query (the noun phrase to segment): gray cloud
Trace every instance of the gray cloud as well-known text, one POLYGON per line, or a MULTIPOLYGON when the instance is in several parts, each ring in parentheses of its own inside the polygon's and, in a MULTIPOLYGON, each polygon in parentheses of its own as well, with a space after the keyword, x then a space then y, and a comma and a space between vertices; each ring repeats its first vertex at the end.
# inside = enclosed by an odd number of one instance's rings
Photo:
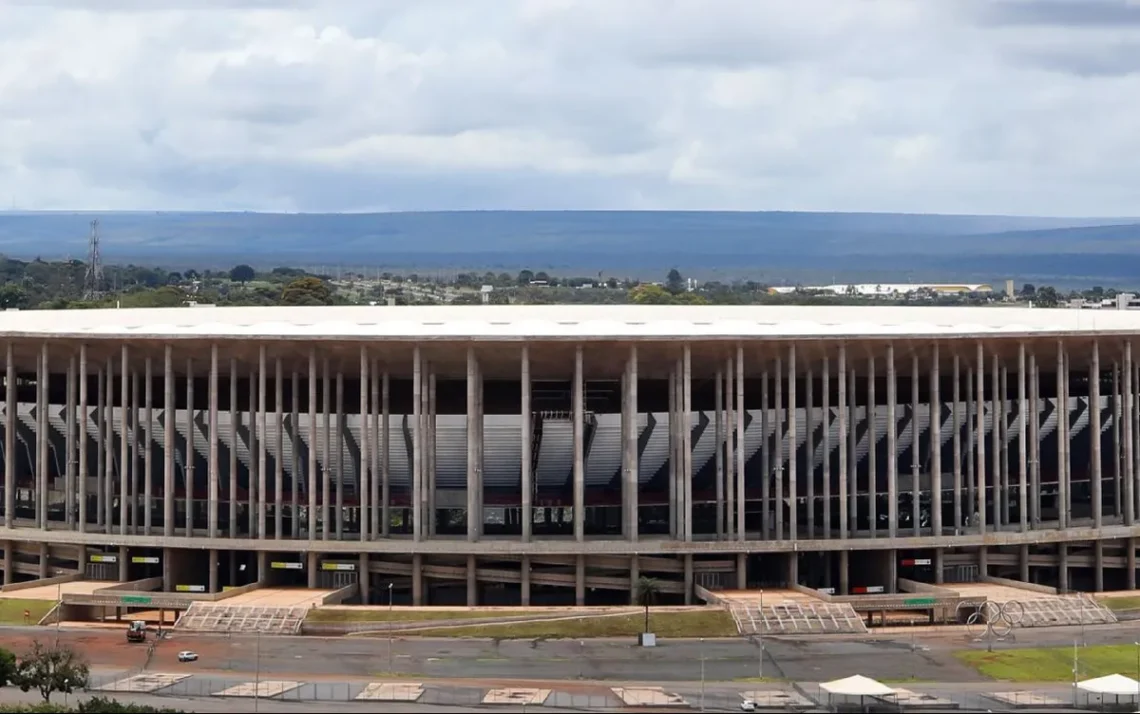
POLYGON ((1133 130, 1140 94, 1134 59, 1140 38, 1135 6, 1122 2, 903 0, 862 3, 839 0, 394 0, 384 2, 231 0, 11 0, 0 5, 0 203, 26 208, 325 210, 419 210, 461 208, 630 208, 940 211, 1088 215, 1135 215, 1132 187, 1140 178, 1140 136, 1133 130))

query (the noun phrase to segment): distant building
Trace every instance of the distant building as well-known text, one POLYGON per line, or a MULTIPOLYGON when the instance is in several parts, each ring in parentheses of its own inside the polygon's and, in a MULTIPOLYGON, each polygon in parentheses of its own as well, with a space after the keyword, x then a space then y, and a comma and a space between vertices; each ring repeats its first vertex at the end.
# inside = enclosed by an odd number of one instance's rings
POLYGON ((992 286, 987 284, 891 284, 883 283, 871 284, 841 284, 818 286, 773 287, 768 290, 772 294, 787 294, 799 291, 805 292, 832 293, 838 295, 846 295, 850 294, 869 297, 896 297, 923 291, 928 291, 939 295, 973 293, 989 293, 993 291, 992 286))
POLYGON ((1065 303, 1065 306, 1072 309, 1107 309, 1130 310, 1140 309, 1140 299, 1135 294, 1129 293, 1121 293, 1112 298, 1105 298, 1101 300, 1087 300, 1083 298, 1078 298, 1072 299, 1065 303))

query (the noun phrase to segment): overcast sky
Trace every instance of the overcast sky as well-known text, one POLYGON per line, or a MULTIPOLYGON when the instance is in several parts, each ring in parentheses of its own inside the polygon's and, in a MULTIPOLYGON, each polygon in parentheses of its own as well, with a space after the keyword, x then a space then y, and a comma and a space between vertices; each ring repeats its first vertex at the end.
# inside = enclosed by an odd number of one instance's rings
POLYGON ((947 212, 1093 216, 1140 215, 1140 2, 1086 0, 256 0, 0 0, 0 208, 152 209, 327 211, 470 209, 701 209, 947 212))

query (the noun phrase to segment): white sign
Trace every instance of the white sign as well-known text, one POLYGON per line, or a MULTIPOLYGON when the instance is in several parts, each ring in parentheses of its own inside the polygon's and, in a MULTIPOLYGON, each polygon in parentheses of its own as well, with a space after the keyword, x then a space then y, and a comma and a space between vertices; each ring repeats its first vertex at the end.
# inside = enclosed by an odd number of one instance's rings
POLYGON ((132 564, 160 564, 160 558, 153 556, 133 556, 131 560, 132 564))
POLYGON ((933 563, 931 559, 916 559, 913 561, 913 565, 918 566, 929 566, 933 563))
POLYGON ((818 592, 829 595, 835 595, 836 589, 832 587, 827 587, 825 588, 817 588, 818 592))
POLYGON ((206 591, 206 586, 202 585, 186 585, 180 584, 176 586, 176 592, 203 593, 206 591))
POLYGON ((92 554, 90 557, 90 562, 95 563, 114 564, 118 561, 117 555, 107 554, 92 554))
POLYGON ((864 589, 867 594, 880 594, 885 592, 885 586, 869 586, 864 589))
POLYGON ((300 562, 286 562, 276 561, 271 563, 271 568, 274 569, 297 570, 302 570, 304 565, 300 562))
POLYGON ((323 562, 320 568, 324 571, 356 571, 356 564, 352 563, 338 562, 323 562))

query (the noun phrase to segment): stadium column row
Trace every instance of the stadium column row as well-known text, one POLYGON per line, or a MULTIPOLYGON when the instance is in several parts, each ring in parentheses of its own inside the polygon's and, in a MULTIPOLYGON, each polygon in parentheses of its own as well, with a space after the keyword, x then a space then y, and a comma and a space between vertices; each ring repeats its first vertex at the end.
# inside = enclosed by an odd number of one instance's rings
MULTIPOLYGON (((842 341, 802 373, 795 343, 772 343, 771 359, 749 373, 761 377, 761 420, 774 419, 777 439, 763 439, 761 460, 766 470, 757 500, 745 489, 744 347, 715 368, 715 535, 720 541, 858 538, 860 517, 865 515, 872 538, 880 532, 878 478, 867 479, 865 494, 858 489, 854 419, 856 369, 842 341), (832 379, 837 385, 838 446, 833 449, 831 428, 817 429, 815 409, 806 409, 807 455, 822 451, 822 472, 829 475, 834 450, 840 478, 822 478, 822 495, 815 492, 814 464, 801 469, 799 449, 798 388, 803 383, 807 404, 815 405, 816 368, 821 369, 822 414, 831 414, 832 379), (759 501, 759 528, 748 534, 748 503, 759 501)), ((913 535, 922 534, 921 499, 929 491, 931 532, 944 534, 944 489, 952 497, 953 528, 1032 530, 1042 525, 1039 419, 1016 419, 1017 438, 1009 438, 1009 414, 1039 414, 1042 382, 1038 354, 1018 344, 1014 368, 978 341, 972 355, 952 354, 953 470, 950 488, 930 486, 943 483, 942 418, 931 418, 929 473, 924 477, 919 448, 910 448, 910 483, 900 482, 898 458, 886 458, 886 537, 900 536, 900 497, 909 486, 913 535), (1017 460, 1006 458, 1005 448, 1016 440, 1017 460), (991 415, 983 407, 991 394, 991 415), (1015 391, 1016 407, 1005 397, 1015 391)), ((145 478, 141 495, 128 468, 119 468, 117 490, 112 457, 95 470, 95 514, 88 512, 88 430, 76 427, 77 413, 90 413, 89 374, 96 373, 100 449, 126 465, 134 453, 128 430, 137 430, 140 409, 152 425, 153 363, 133 364, 129 345, 104 364, 90 365, 85 344, 67 355, 64 495, 66 528, 116 530, 121 534, 154 534, 151 508, 133 509, 139 495, 152 504, 152 479, 145 478), (102 407, 113 402, 111 374, 120 373, 118 402, 131 426, 117 440, 102 407), (139 372, 145 374, 143 394, 138 388, 139 372)), ((248 491, 248 532, 253 538, 344 539, 344 489, 331 487, 332 469, 317 469, 317 448, 307 449, 307 518, 289 518, 291 534, 284 534, 283 505, 300 506, 297 484, 285 495, 280 461, 271 484, 264 425, 272 418, 280 425, 284 371, 280 357, 271 365, 263 344, 250 386, 251 435, 257 459, 248 491), (276 414, 266 411, 270 375, 276 392, 276 414), (319 514, 320 524, 305 522, 319 514)), ((364 424, 359 452, 360 541, 390 536, 392 503, 389 454, 389 375, 363 345, 359 352, 360 401, 364 424)), ((687 343, 669 370, 669 535, 677 541, 693 541, 693 364, 687 343)), ((411 442, 411 529, 416 542, 436 534, 436 371, 417 347, 414 352, 411 442)), ((1114 449, 1112 517, 1132 526, 1137 509, 1137 372, 1126 340, 1111 370, 1114 449)), ((219 347, 209 348, 207 536, 239 538, 237 468, 229 468, 229 484, 219 482, 219 347), (219 507, 228 506, 228 534, 219 529, 219 507)), ((622 357, 622 532, 628 541, 638 540, 637 346, 622 357)), ((345 372, 324 370, 323 410, 317 405, 320 360, 315 346, 308 349, 308 443, 342 442, 345 372)), ((467 350, 467 510, 476 513, 482 509, 484 446, 482 370, 474 348, 467 350)), ((44 342, 37 358, 35 452, 36 528, 49 528, 49 344, 44 342)), ((575 352, 572 388, 573 458, 573 538, 585 542, 584 383, 582 345, 575 352)), ((7 351, 5 482, 5 526, 16 526, 16 369, 11 342, 7 351)), ((529 513, 534 490, 528 346, 521 346, 521 510, 529 513)), ((1056 512, 1048 527, 1068 528, 1073 501, 1069 419, 1058 419, 1056 512)), ((162 535, 175 536, 175 422, 163 419, 162 535)), ((917 414, 921 384, 927 382, 932 413, 943 409, 940 345, 934 341, 927 374, 920 373, 918 352, 910 352, 910 408, 917 414)), ((898 454, 899 367, 895 343, 885 344, 887 454, 898 454)), ((1101 438, 1090 439, 1091 525, 1099 528, 1105 522, 1101 438)), ((1100 342, 1092 340, 1089 364, 1089 432, 1099 435, 1102 431, 1100 342)), ((1070 363, 1064 342, 1056 342, 1056 395, 1064 413, 1069 402, 1070 363)), ((163 405, 175 403, 173 345, 164 346, 163 405)), ((877 354, 862 359, 869 386, 868 403, 876 405, 877 354)), ((237 441, 237 381, 230 379, 231 440, 237 441)), ((483 537, 481 521, 468 518, 467 540, 483 537)), ((532 540, 532 522, 523 518, 521 540, 532 540)), ((186 514, 193 511, 194 490, 184 492, 186 514)), ((194 404, 194 379, 186 379, 187 403, 194 404)), ((870 449, 870 473, 878 474, 876 449, 870 449)), ((868 419, 871 442, 876 444, 876 420, 868 419)), ((291 372, 294 394, 299 389, 300 374, 291 372)), ((912 442, 917 444, 917 420, 911 419, 912 442)), ((185 536, 193 535, 193 519, 186 518, 185 536)), ((184 465, 193 483, 194 458, 184 465)))

